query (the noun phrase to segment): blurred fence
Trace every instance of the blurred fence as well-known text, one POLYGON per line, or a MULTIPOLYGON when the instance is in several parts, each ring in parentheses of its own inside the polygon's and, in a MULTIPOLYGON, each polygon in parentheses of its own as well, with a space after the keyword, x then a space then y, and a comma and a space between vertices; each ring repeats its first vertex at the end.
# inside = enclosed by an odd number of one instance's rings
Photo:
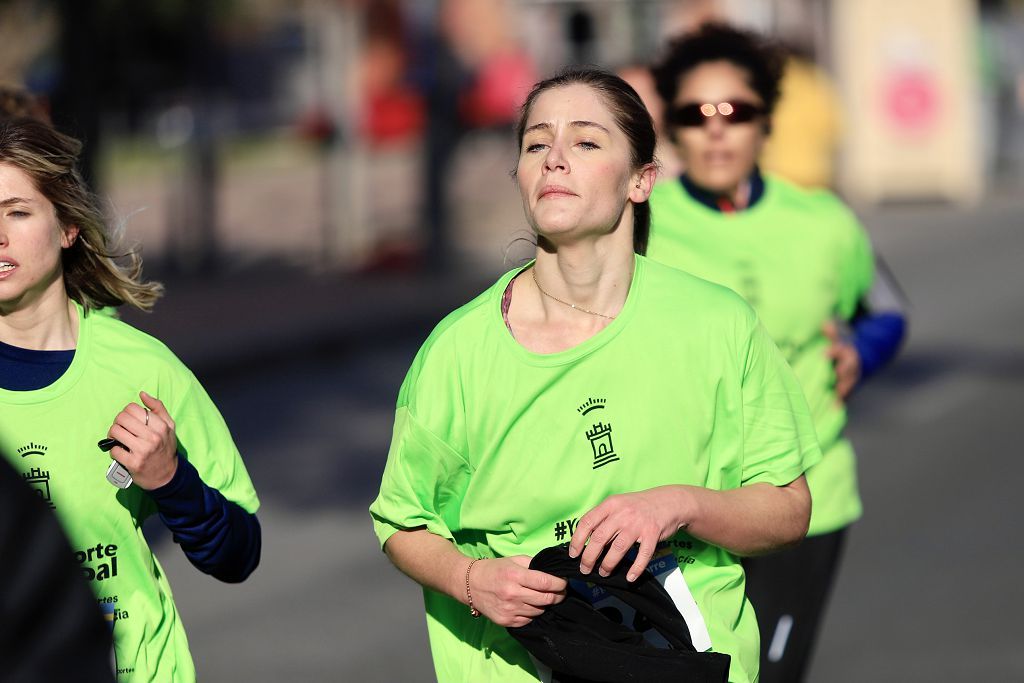
POLYGON ((842 99, 844 153, 838 157, 840 185, 853 199, 871 203, 892 199, 978 200, 992 181, 1021 176, 1024 164, 1024 4, 1018 0, 952 0, 923 4, 914 0, 367 0, 262 0, 253 4, 115 0, 99 5, 21 0, 0 4, 0 80, 24 82, 53 102, 55 121, 85 139, 98 160, 97 185, 152 260, 197 272, 265 259, 348 270, 499 263, 523 223, 507 174, 516 160, 509 129, 518 103, 534 80, 568 63, 594 63, 617 69, 649 63, 667 38, 711 18, 733 21, 806 48, 831 77, 842 99))

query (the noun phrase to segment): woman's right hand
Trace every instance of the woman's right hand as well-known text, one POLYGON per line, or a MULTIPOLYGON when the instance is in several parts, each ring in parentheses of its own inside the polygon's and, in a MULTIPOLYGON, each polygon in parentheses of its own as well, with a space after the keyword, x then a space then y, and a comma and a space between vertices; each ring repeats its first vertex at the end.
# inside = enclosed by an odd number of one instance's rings
POLYGON ((469 587, 473 600, 473 606, 494 623, 506 627, 520 627, 527 624, 542 613, 546 607, 561 602, 566 596, 567 581, 546 573, 529 569, 530 557, 521 555, 504 558, 479 560, 473 564, 469 576, 469 587))

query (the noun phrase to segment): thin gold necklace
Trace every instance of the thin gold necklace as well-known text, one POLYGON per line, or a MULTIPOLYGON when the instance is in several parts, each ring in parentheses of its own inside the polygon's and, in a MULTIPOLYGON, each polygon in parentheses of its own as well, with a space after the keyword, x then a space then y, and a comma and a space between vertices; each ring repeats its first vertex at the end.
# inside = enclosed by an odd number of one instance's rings
POLYGON ((545 291, 539 284, 536 278, 535 269, 531 269, 531 274, 538 289, 543 295, 548 297, 559 303, 578 311, 611 320, 615 320, 615 316, 611 316, 589 310, 568 302, 562 300, 545 291))

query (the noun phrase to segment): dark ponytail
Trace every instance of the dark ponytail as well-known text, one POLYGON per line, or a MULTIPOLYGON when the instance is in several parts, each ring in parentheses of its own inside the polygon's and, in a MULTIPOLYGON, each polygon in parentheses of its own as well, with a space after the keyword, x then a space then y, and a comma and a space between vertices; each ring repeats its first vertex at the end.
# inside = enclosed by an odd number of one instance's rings
POLYGON ((638 204, 634 204, 634 233, 633 237, 634 251, 638 254, 645 255, 647 250, 649 238, 651 218, 651 210, 649 200, 638 204))

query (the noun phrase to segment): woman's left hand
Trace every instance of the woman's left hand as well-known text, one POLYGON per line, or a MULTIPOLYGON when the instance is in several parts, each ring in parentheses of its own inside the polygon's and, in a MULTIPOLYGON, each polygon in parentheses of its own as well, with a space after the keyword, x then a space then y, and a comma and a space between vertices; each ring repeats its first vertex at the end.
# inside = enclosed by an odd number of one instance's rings
POLYGON ((635 581, 653 557, 658 542, 669 538, 686 525, 688 507, 692 502, 685 486, 663 486, 638 492, 610 496, 580 519, 570 541, 569 552, 571 557, 581 556, 581 571, 585 574, 590 572, 607 546, 608 550, 600 565, 599 572, 602 576, 608 576, 635 543, 639 543, 639 552, 627 574, 628 581, 635 581))
POLYGON ((838 399, 843 403, 847 399, 861 378, 861 363, 860 356, 855 346, 842 338, 835 323, 829 321, 823 328, 824 333, 831 343, 825 353, 833 364, 835 375, 835 391, 838 399))
POLYGON ((142 391, 139 395, 143 406, 131 402, 116 417, 107 435, 121 443, 110 451, 111 457, 119 462, 129 470, 135 483, 145 490, 152 490, 167 484, 176 472, 177 464, 177 445, 174 422, 160 400, 142 391))

